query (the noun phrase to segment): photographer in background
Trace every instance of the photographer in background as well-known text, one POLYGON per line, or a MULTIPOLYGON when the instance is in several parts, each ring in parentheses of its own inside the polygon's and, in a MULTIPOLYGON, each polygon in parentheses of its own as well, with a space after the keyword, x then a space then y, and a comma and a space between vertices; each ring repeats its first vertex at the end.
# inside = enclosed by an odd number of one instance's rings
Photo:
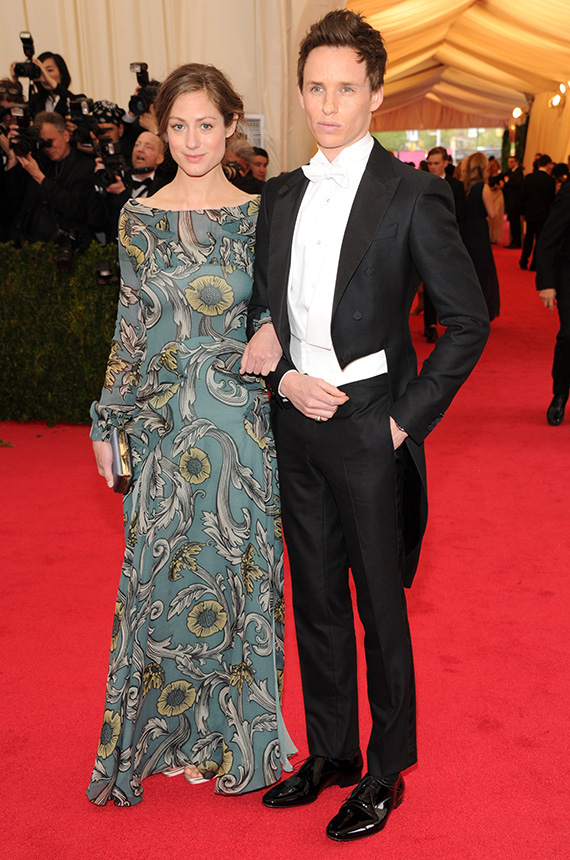
MULTIPOLYGON (((64 117, 67 113, 67 101, 76 97, 69 90, 71 79, 66 62, 61 55, 47 51, 39 55, 37 59, 30 60, 39 68, 40 74, 38 78, 30 81, 30 88, 29 105, 32 117, 43 111, 55 112, 64 117)), ((11 64, 10 73, 13 81, 17 82, 16 66, 20 64, 16 61, 11 64)))
POLYGON ((141 131, 148 131, 158 135, 158 125, 154 105, 154 100, 160 86, 160 82, 156 80, 151 80, 148 73, 148 67, 146 63, 130 63, 130 71, 135 73, 137 78, 137 86, 134 93, 129 100, 128 111, 123 114, 123 120, 126 138, 132 149, 141 131))
POLYGON ((227 177, 232 184, 249 194, 260 194, 265 182, 256 179, 251 169, 255 156, 254 149, 245 137, 238 137, 234 136, 228 144, 222 167, 227 177))
POLYGON ((269 159, 267 151, 263 148, 253 146, 254 154, 255 154, 251 165, 251 171, 255 179, 265 184, 269 159))
POLYGON ((94 177, 95 187, 90 196, 88 218, 90 227, 98 233, 105 233, 105 244, 117 238, 118 222, 121 209, 128 199, 135 198, 139 199, 152 195, 171 180, 159 167, 164 163, 164 143, 160 137, 148 131, 142 131, 138 137, 131 158, 132 168, 127 176, 116 175, 116 181, 110 184, 98 182, 98 175, 108 174, 101 159, 97 159, 94 177))
POLYGON ((24 241, 58 241, 62 247, 71 245, 73 251, 82 249, 89 244, 92 234, 87 222, 87 209, 93 182, 93 159, 83 155, 71 146, 70 134, 61 115, 55 112, 41 112, 36 116, 32 130, 11 129, 9 136, 11 149, 6 167, 4 186, 6 201, 14 207, 8 236, 20 245, 24 241))

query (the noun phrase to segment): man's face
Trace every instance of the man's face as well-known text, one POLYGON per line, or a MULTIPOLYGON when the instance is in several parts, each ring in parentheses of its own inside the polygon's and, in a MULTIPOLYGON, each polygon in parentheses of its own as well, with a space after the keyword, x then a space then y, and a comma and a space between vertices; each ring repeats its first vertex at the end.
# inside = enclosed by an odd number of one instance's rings
POLYGON ((137 139, 133 149, 132 158, 132 162, 133 170, 136 174, 137 170, 142 172, 155 170, 164 159, 161 142, 157 136, 147 131, 141 133, 137 139))
POLYGON ((428 157, 427 161, 429 172, 437 176, 441 177, 445 176, 445 168, 447 164, 447 159, 444 159, 441 153, 437 153, 428 157))
POLYGON ((518 166, 518 162, 516 158, 512 157, 508 157, 508 166, 510 170, 516 170, 518 166))
POLYGON ((366 63, 358 61, 358 56, 352 48, 322 46, 312 50, 306 61, 303 78, 303 88, 299 92, 300 103, 305 111, 307 126, 323 152, 330 162, 345 148, 361 139, 368 131, 372 112, 379 107, 383 99, 383 89, 372 92, 366 69, 366 63))
POLYGON ((547 173, 550 174, 551 174, 554 167, 554 163, 553 162, 549 162, 546 166, 545 168, 547 173))
POLYGON ((61 131, 55 126, 50 123, 44 123, 41 128, 39 135, 42 140, 51 141, 51 145, 44 150, 47 156, 53 161, 58 162, 65 158, 70 152, 70 136, 67 130, 61 131))
POLYGON ((98 131, 98 137, 103 138, 108 142, 117 142, 123 134, 123 125, 119 126, 112 123, 99 122, 97 123, 98 131))
POLYGON ((261 155, 256 155, 253 160, 251 166, 251 171, 253 175, 257 180, 264 181, 266 180, 266 176, 268 164, 268 159, 261 155))

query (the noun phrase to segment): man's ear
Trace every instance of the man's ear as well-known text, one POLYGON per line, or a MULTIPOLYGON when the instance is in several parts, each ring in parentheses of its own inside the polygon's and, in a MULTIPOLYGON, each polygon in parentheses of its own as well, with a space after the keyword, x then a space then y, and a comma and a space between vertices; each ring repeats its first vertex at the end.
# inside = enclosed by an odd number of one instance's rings
POLYGON ((372 93, 371 112, 374 112, 379 108, 383 101, 384 94, 383 85, 377 90, 372 93))
POLYGON ((298 87, 297 89, 299 101, 301 106, 303 110, 305 110, 304 99, 303 94, 301 88, 298 87))

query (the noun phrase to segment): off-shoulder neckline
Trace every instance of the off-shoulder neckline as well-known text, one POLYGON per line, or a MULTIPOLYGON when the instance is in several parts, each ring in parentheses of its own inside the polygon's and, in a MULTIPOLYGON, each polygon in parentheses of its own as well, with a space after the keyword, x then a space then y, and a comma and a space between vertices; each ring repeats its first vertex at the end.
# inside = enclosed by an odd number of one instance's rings
POLYGON ((129 198, 127 204, 135 204, 135 208, 140 207, 155 212, 163 212, 166 214, 177 214, 189 212, 210 212, 219 211, 223 209, 228 210, 241 208, 249 205, 260 199, 260 195, 252 199, 239 204, 214 207, 187 209, 165 209, 161 207, 147 205, 142 201, 145 199, 133 198, 129 198))

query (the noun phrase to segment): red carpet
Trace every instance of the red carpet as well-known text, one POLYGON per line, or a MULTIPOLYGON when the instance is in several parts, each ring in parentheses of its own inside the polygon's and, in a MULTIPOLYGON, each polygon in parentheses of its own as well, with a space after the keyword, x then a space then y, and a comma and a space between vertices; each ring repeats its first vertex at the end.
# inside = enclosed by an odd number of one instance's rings
MULTIPOLYGON (((2 771, 3 857, 30 860, 172 860, 209 857, 284 860, 385 857, 394 860, 530 860, 568 857, 569 813, 568 743, 570 703, 568 670, 570 415, 559 429, 547 426, 544 413, 551 397, 550 368, 557 320, 541 308, 531 274, 518 271, 516 251, 496 250, 502 294, 502 310, 480 364, 428 442, 431 515, 418 575, 409 600, 418 681, 419 763, 407 776, 407 797, 382 834, 344 846, 328 841, 323 831, 346 792, 332 787, 312 806, 285 812, 264 809, 257 794, 234 798, 215 797, 209 784, 191 787, 181 778, 152 777, 145 782, 145 800, 134 809, 96 808, 84 798, 100 730, 113 608, 122 552, 121 503, 94 471, 86 427, 0 424, 0 438, 14 445, 0 448, 3 538, 2 677, 3 694, 2 771)), ((289 622, 284 708, 286 722, 303 758, 306 751, 293 630, 289 622)), ((411 317, 419 354, 427 354, 419 317, 411 317)))

